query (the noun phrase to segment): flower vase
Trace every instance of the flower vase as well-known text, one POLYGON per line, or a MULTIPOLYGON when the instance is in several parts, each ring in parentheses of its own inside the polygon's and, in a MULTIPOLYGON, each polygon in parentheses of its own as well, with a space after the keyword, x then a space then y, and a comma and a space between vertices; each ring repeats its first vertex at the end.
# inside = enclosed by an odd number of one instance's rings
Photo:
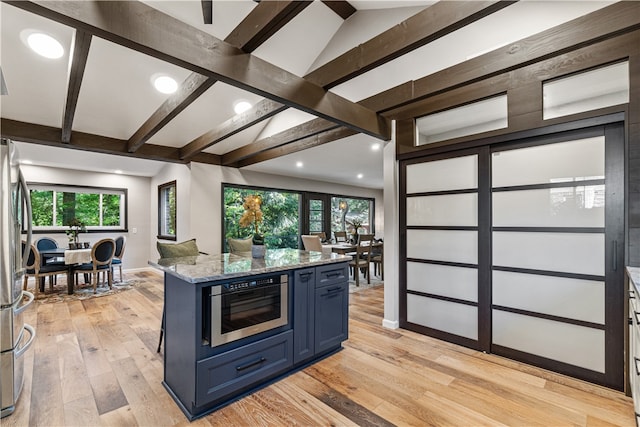
POLYGON ((264 258, 265 256, 266 250, 266 246, 264 245, 257 245, 253 244, 252 247, 252 257, 255 258, 264 258))

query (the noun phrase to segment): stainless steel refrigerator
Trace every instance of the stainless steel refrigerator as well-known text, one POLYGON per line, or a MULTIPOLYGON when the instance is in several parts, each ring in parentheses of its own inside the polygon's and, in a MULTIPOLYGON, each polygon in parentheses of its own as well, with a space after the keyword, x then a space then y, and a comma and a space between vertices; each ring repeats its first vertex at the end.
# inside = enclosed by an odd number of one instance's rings
POLYGON ((24 354, 35 339, 35 331, 33 327, 24 323, 23 316, 24 311, 33 301, 34 297, 32 293, 22 290, 26 261, 31 242, 31 208, 28 188, 19 167, 17 148, 10 140, 2 139, 0 143, 0 284, 0 391, 1 410, 0 419, 14 412, 23 384, 24 362, 24 354), (26 233, 26 245, 23 254, 22 239, 23 229, 26 233))

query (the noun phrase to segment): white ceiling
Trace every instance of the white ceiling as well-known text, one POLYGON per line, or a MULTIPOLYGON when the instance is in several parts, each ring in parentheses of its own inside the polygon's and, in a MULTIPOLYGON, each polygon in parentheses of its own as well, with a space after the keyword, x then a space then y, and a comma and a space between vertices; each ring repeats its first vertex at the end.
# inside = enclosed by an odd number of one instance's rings
MULTIPOLYGON (((601 1, 525 1, 519 2, 332 89, 334 93, 355 102, 410 80, 415 80, 480 54, 571 20, 612 3, 601 1)), ((0 97, 0 114, 4 118, 60 128, 66 94, 69 48, 75 33, 72 29, 2 3, 0 7, 1 22, 1 67, 10 94, 0 97), (39 30, 55 36, 66 49, 64 57, 57 60, 43 59, 28 49, 21 39, 28 30, 39 30)), ((180 82, 190 75, 190 71, 94 37, 92 41, 72 130, 127 140, 168 97, 153 90, 151 79, 157 72, 170 75, 180 82)), ((408 18, 434 2, 430 1, 349 1, 358 11, 345 21, 317 0, 252 53, 258 57, 300 76, 408 18)), ((380 140, 360 134, 317 147, 246 167, 249 170, 382 189, 382 149, 373 152, 370 145, 380 140), (302 168, 295 167, 298 161, 304 163, 302 168)), ((237 88, 218 82, 150 139, 147 143, 180 148, 233 116, 233 103, 241 98, 256 103, 261 97, 237 88)), ((130 174, 152 176, 163 166, 160 162, 31 144, 20 144, 21 155, 36 164, 106 171, 117 169, 130 174)), ((214 25, 203 25, 200 1, 184 0, 180 1, 145 1, 149 5, 223 40, 257 4, 253 0, 214 1, 214 25)), ((208 148, 205 153, 223 154, 314 118, 309 114, 290 109, 208 148)))

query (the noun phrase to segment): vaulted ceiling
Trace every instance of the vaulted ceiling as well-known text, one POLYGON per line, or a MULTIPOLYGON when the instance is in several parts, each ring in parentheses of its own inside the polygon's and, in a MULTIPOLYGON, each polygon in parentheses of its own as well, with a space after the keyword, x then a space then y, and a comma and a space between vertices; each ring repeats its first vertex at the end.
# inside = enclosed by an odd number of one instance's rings
MULTIPOLYGON (((416 101, 412 82, 610 5, 611 1, 318 1, 185 0, 181 1, 61 1, 3 1, 1 5, 1 69, 9 93, 0 97, 2 136, 29 143, 26 151, 44 165, 72 149, 115 155, 128 158, 185 163, 193 161, 382 189, 382 152, 371 148, 391 138, 391 118, 404 106, 416 101), (58 61, 36 56, 24 43, 25 34, 36 29, 58 38, 66 52, 58 61), (151 79, 157 75, 169 75, 180 82, 177 92, 166 96, 152 88, 151 79), (233 103, 242 100, 250 102, 253 108, 240 114, 233 113, 233 103), (34 151, 32 144, 48 146, 34 151)), ((86 156, 88 166, 100 171, 105 159, 86 156)))

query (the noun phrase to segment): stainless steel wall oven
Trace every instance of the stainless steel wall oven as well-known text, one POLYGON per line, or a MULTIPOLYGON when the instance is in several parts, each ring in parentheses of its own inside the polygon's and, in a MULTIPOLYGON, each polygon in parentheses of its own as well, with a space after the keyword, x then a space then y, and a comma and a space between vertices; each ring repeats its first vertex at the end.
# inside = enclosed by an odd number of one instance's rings
POLYGON ((275 274, 254 279, 248 279, 212 286, 210 297, 211 304, 210 345, 215 347, 289 324, 288 301, 288 274, 275 274))

